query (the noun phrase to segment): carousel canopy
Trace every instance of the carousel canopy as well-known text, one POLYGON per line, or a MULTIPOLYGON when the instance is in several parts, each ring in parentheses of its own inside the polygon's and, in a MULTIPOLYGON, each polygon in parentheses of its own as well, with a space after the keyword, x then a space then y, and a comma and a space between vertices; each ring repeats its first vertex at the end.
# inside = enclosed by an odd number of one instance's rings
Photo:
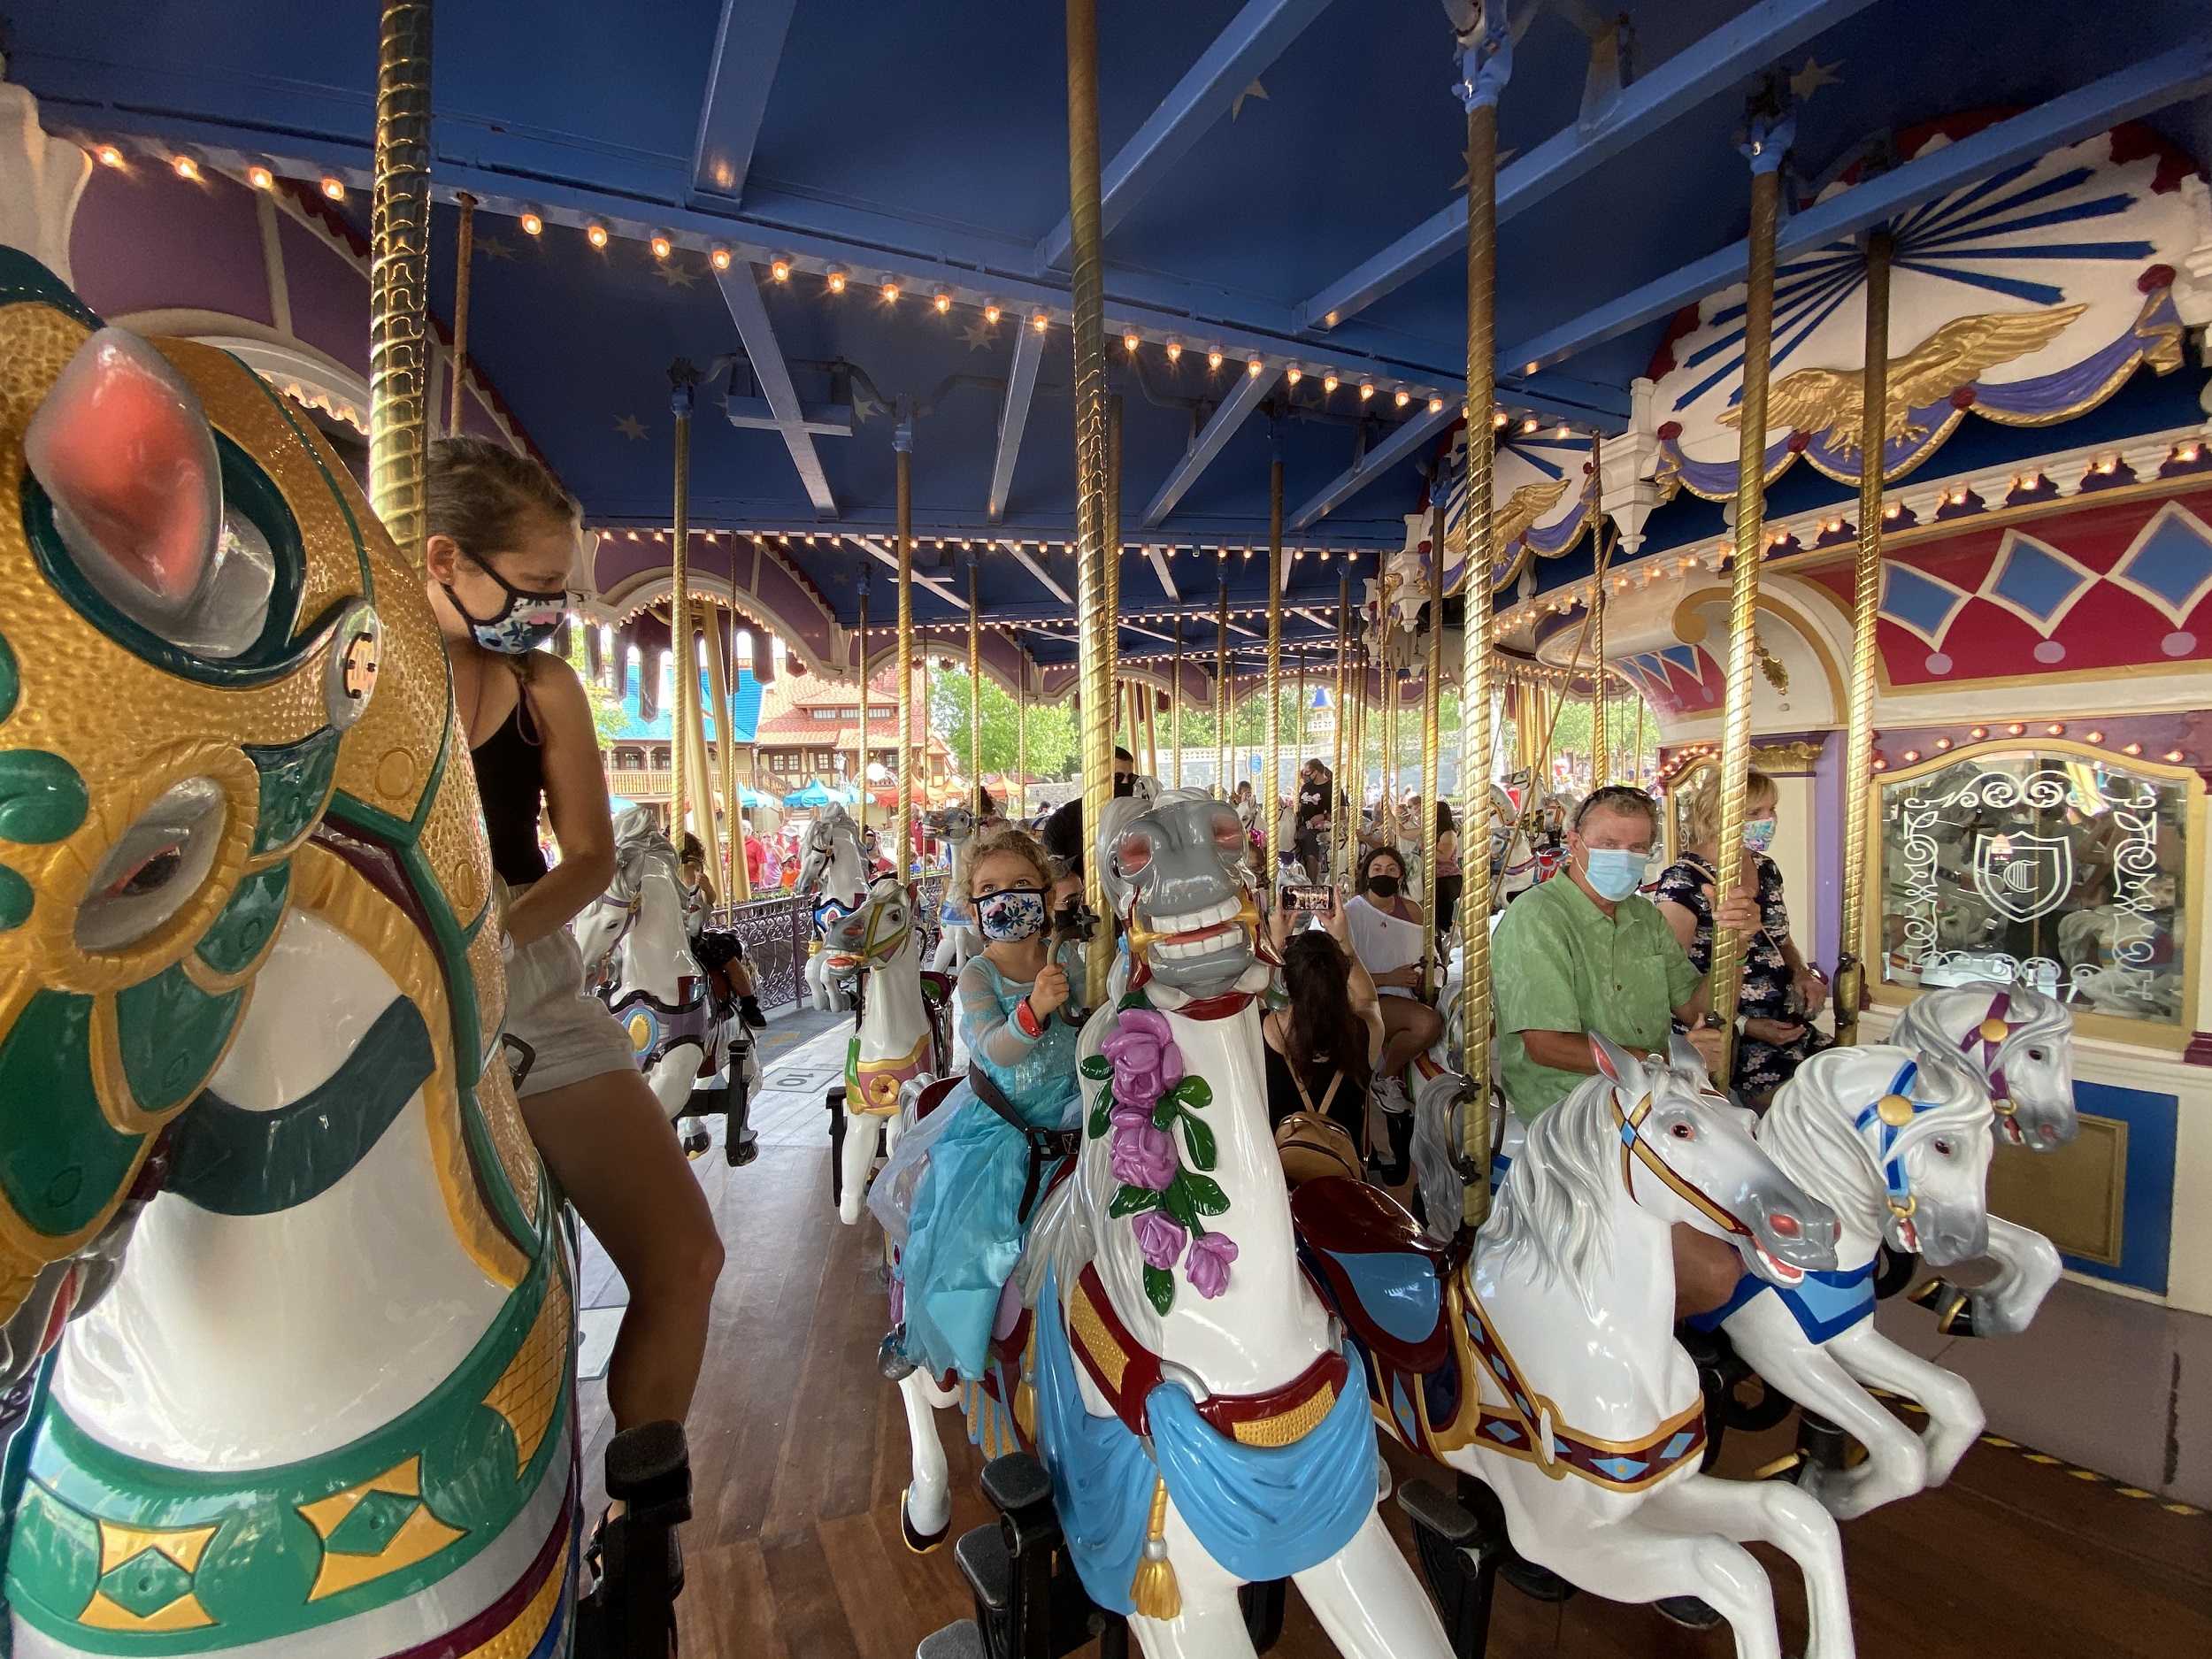
MULTIPOLYGON (((863 592, 879 622, 892 615, 893 429, 912 422, 918 573, 913 614, 956 650, 973 573, 984 617, 1018 631, 1033 689, 1064 691, 1075 651, 1065 82, 1059 7, 1004 0, 956 9, 676 0, 648 9, 442 0, 435 17, 432 303, 443 330, 454 316, 457 192, 475 198, 471 421, 537 448, 585 504, 610 615, 665 591, 674 360, 703 375, 692 457, 695 580, 730 588, 815 671, 847 674, 863 592)), ((1776 514, 1814 526, 1853 490, 1855 417, 1826 380, 1857 370, 1852 237, 1886 222, 1899 236, 1896 351, 1935 342, 1891 451, 1944 472, 2048 447, 2052 420, 2155 429, 2194 400, 2157 302, 2200 234, 2181 181, 2212 147, 2212 47, 2202 7, 2179 0, 2081 11, 2050 0, 1687 0, 1631 9, 1545 0, 1512 8, 1517 38, 1501 133, 1501 587, 1537 596, 1589 580, 1588 493, 1653 550, 1711 545, 1733 472, 1734 337, 1749 193, 1737 134, 1761 86, 1795 112, 1776 343, 1776 514)), ((1179 620, 1196 675, 1208 674, 1225 590, 1240 673, 1262 668, 1270 458, 1285 465, 1286 645, 1327 641, 1339 585, 1419 536, 1432 475, 1455 483, 1451 435, 1464 367, 1464 126, 1445 8, 1312 0, 1140 0, 1102 9, 1100 49, 1110 352, 1123 426, 1120 657, 1164 660, 1179 620)), ((33 0, 12 12, 7 72, 38 96, 47 125, 106 153, 78 217, 74 253, 88 301, 110 315, 195 310, 307 331, 224 265, 204 226, 219 220, 255 250, 253 188, 265 178, 288 225, 357 262, 368 229, 378 8, 246 0, 33 0), (191 211, 204 222, 177 260, 102 257, 191 211)), ((1002 680, 1020 660, 995 637, 986 657, 1002 680)))

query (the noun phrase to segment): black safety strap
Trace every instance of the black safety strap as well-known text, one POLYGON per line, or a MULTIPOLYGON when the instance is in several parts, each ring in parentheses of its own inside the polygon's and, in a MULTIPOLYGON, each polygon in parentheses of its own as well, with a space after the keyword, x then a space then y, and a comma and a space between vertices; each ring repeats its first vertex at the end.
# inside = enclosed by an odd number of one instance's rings
POLYGON ((1031 1127, 1020 1116, 995 1082, 979 1067, 972 1066, 966 1076, 975 1096, 1025 1140, 1028 1149, 1027 1171, 1018 1210, 1018 1223, 1025 1226, 1038 1195, 1046 1162, 1075 1156, 1081 1147, 1081 1129, 1051 1130, 1031 1127))

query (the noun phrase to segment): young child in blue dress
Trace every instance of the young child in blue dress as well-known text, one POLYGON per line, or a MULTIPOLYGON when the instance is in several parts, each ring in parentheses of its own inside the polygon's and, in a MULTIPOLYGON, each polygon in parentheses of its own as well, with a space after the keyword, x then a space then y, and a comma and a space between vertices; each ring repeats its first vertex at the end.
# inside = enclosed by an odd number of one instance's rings
MULTIPOLYGON (((968 1083, 956 1089, 940 1110, 950 1121, 926 1143, 927 1164, 914 1192, 901 1260, 904 1286, 904 1356, 936 1377, 951 1371, 971 1381, 982 1377, 1003 1288, 1019 1257, 1023 1240, 1022 1198, 1030 1180, 1028 1142, 968 1083)), ((1025 830, 1000 820, 984 826, 963 849, 955 886, 969 898, 985 947, 960 970, 956 1012, 972 1064, 1029 1128, 1065 1130, 1079 1123, 1078 1028, 1056 1017, 1070 997, 1066 973, 1053 961, 1046 921, 1056 872, 1040 843, 1025 830)), ((1037 1193, 1054 1171, 1040 1170, 1037 1193)))

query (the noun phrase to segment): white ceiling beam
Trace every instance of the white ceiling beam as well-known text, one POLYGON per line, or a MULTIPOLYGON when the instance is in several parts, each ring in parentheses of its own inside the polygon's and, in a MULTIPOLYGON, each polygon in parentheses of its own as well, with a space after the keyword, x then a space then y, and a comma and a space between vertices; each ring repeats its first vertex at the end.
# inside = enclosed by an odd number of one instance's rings
POLYGON ((1006 511, 1018 458, 1033 395, 1044 343, 1044 333, 1033 327, 1017 326, 1013 362, 1002 403, 987 511, 988 521, 999 522, 1006 511))
POLYGON ((728 270, 717 273, 717 280, 751 365, 818 519, 832 520, 839 516, 836 503, 806 424, 796 391, 765 309, 752 265, 738 261, 728 270))
POLYGON ((1240 373, 1238 383, 1218 406, 1182 460, 1162 486, 1142 517, 1142 526, 1148 530, 1160 525, 1251 412, 1275 385, 1278 376, 1263 371, 1260 373, 1240 373))

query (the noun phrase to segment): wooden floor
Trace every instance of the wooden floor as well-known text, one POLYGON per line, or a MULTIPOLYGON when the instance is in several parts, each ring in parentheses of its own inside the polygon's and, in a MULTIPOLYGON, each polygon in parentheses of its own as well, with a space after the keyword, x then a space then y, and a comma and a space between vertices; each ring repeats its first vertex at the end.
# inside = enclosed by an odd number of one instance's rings
MULTIPOLYGON (((925 1633, 970 1611, 949 1548, 918 1558, 902 1546, 898 1517, 908 1448, 898 1397, 872 1363, 887 1318, 874 1224, 841 1227, 830 1207, 826 1140, 807 1146, 801 1119, 749 1169, 728 1171, 718 1153, 695 1165, 714 1204, 728 1250, 702 1385, 690 1423, 696 1517, 683 1534, 689 1584, 680 1606, 683 1653, 741 1659, 907 1659, 925 1633)), ((1865 1659, 2212 1655, 2212 1517, 2180 1514, 2010 1448, 1976 1447, 1949 1486, 1845 1526, 1860 1655, 1865 1659)), ((1726 1632, 1685 1632, 1647 1610, 1578 1595, 1562 1606, 1542 1606, 1500 1586, 1490 1653, 1502 1659, 1544 1654, 1723 1659, 1733 1651, 1726 1632)), ((954 1534, 992 1518, 974 1484, 980 1461, 951 1413, 940 1414, 955 1484, 954 1534)), ((1803 1601, 1794 1569, 1769 1553, 1789 1650, 1803 1648, 1803 1601)), ((1280 1655, 1297 1659, 1334 1652, 1293 1590, 1280 1655)), ((607 1431, 603 1386, 583 1386, 586 1471, 595 1484, 607 1431)), ((1723 1472, 1740 1474, 1788 1448, 1788 1427, 1755 1440, 1731 1440, 1723 1472)), ((1391 1449, 1402 1478, 1429 1467, 1391 1449)), ((1405 1525, 1392 1503, 1386 1510, 1402 1543, 1405 1525)))

